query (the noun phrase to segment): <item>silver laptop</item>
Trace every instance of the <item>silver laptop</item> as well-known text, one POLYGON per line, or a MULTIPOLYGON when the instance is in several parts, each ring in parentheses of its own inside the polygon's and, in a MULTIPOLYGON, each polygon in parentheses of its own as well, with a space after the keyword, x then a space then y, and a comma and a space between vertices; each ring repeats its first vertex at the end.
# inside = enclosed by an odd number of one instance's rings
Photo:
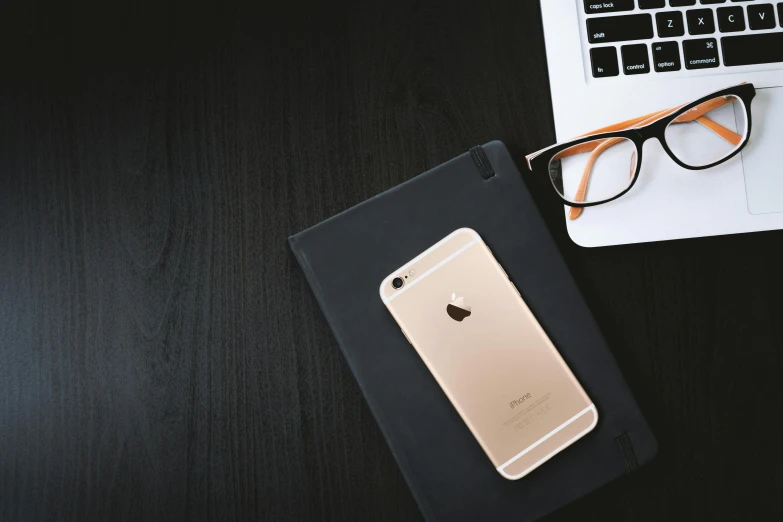
POLYGON ((621 198, 587 210, 577 219, 566 219, 569 235, 577 244, 590 247, 783 229, 783 2, 749 0, 541 0, 557 140, 564 141, 605 126, 695 100, 724 87, 750 81, 758 91, 752 105, 753 128, 749 143, 740 155, 712 169, 697 171, 682 169, 670 159, 656 140, 648 140, 643 149, 644 158, 636 185, 621 198))

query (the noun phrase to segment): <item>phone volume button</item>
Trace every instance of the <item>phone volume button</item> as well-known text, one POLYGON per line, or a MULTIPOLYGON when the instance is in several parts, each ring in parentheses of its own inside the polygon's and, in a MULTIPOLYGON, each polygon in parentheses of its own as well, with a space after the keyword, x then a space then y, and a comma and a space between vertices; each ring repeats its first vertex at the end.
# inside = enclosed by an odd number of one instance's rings
POLYGON ((498 266, 502 272, 506 277, 506 278, 510 280, 509 276, 508 275, 500 264, 498 262, 498 266))
POLYGON ((401 328, 401 331, 406 339, 409 343, 410 344, 412 345, 412 343, 405 332, 401 328))

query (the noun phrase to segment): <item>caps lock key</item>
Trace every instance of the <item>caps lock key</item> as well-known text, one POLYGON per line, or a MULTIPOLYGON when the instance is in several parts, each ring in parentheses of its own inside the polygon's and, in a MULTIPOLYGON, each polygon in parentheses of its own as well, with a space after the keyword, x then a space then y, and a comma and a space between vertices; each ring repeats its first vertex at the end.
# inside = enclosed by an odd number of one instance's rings
POLYGON ((634 0, 584 0, 584 8, 586 14, 593 14, 613 12, 624 11, 630 11, 634 9, 634 0))

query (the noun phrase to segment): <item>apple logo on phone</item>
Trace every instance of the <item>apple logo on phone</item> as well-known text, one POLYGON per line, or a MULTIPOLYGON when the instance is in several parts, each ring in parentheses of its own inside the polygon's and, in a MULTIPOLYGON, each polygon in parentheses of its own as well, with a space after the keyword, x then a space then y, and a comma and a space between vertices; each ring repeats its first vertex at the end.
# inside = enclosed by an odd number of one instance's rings
POLYGON ((449 316, 456 321, 460 322, 471 315, 471 307, 465 304, 463 297, 457 297, 454 292, 451 297, 451 302, 448 304, 446 309, 449 316))

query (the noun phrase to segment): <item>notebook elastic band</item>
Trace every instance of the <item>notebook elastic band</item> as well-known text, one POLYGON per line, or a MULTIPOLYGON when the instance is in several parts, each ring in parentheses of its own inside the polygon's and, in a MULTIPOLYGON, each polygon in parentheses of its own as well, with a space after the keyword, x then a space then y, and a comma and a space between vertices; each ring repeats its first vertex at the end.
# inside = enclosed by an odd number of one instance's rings
POLYGON ((475 146, 470 149, 471 156, 481 176, 485 181, 495 176, 495 172, 482 146, 475 146))
POLYGON ((625 433, 615 439, 618 446, 622 454, 624 460, 626 471, 629 474, 636 470, 639 466, 629 434, 625 433))

